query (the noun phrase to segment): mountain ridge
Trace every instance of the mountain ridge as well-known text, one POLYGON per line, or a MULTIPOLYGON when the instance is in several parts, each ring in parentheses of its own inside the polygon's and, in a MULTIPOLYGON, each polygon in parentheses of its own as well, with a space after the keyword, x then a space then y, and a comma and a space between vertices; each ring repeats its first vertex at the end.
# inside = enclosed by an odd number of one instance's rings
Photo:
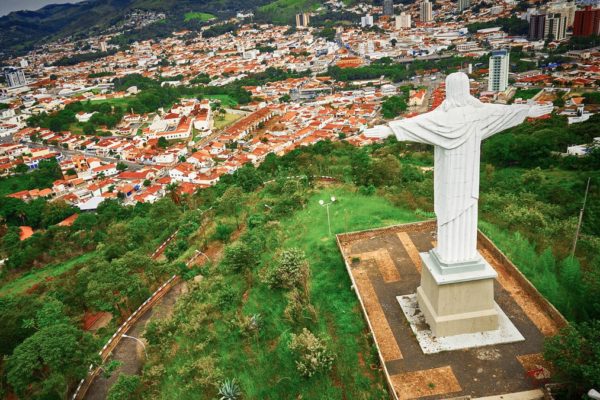
POLYGON ((222 17, 234 15, 235 11, 253 9, 270 1, 266 0, 251 0, 247 1, 231 0, 168 0, 164 1, 152 0, 87 0, 72 4, 52 4, 35 11, 28 10, 12 12, 0 18, 0 59, 22 54, 47 41, 71 35, 79 35, 83 37, 91 32, 102 30, 123 21, 129 12, 135 10, 163 12, 176 24, 183 24, 185 12, 197 11, 210 13, 222 17))

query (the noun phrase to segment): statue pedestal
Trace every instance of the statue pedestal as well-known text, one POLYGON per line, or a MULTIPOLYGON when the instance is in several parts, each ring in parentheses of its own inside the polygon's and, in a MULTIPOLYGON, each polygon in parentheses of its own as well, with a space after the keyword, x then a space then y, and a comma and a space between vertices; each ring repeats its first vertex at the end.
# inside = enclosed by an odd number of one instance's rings
POLYGON ((494 283, 497 273, 478 252, 478 258, 464 262, 448 264, 443 262, 438 256, 436 248, 426 253, 420 253, 423 264, 421 276, 421 284, 417 289, 417 298, 419 306, 434 335, 438 337, 450 336, 495 330, 499 329, 499 319, 494 300, 494 283))

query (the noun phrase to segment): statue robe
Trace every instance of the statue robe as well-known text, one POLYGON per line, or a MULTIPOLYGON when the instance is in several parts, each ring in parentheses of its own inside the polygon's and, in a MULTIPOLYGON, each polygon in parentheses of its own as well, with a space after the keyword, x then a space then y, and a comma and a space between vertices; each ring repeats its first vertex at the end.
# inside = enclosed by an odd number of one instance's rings
POLYGON ((438 242, 437 251, 442 260, 449 263, 471 260, 477 257, 476 247, 477 231, 477 205, 479 194, 480 151, 481 141, 501 131, 522 123, 528 115, 529 106, 510 106, 487 104, 480 106, 453 107, 446 111, 439 107, 433 111, 411 118, 389 122, 389 126, 399 141, 410 141, 434 145, 434 208, 438 221, 438 242))

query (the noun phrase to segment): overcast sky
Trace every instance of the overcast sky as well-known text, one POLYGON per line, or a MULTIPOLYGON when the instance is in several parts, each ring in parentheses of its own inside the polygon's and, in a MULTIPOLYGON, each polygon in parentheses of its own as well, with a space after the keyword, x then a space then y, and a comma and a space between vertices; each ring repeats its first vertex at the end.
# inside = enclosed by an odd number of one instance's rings
POLYGON ((36 10, 41 8, 46 5, 51 4, 76 3, 82 0, 0 0, 0 16, 3 16, 13 11, 26 10, 36 10))

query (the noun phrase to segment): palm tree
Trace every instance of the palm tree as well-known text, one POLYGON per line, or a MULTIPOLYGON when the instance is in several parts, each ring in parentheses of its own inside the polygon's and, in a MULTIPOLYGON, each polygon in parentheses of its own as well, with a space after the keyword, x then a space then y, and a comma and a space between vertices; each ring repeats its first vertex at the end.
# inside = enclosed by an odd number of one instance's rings
POLYGON ((168 184, 166 188, 174 204, 179 205, 181 201, 181 199, 179 193, 178 194, 179 184, 176 182, 172 182, 168 184))

